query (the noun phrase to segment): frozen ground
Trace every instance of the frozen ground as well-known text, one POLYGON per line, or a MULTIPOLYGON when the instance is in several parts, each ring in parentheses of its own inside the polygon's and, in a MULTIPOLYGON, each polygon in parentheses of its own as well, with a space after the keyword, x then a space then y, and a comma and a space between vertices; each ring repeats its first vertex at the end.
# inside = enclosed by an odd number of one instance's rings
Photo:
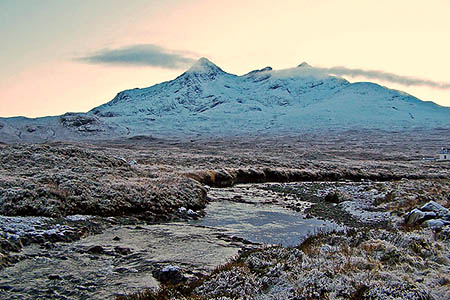
MULTIPOLYGON (((410 299, 446 299, 448 287, 449 254, 448 229, 423 229, 419 226, 404 226, 403 222, 409 211, 431 200, 449 207, 450 186, 449 182, 450 166, 447 162, 426 161, 422 158, 435 156, 439 149, 448 143, 448 131, 438 130, 412 133, 360 132, 296 135, 239 139, 162 140, 143 137, 92 144, 76 143, 59 143, 24 145, 0 145, 0 208, 9 227, 2 226, 1 239, 2 291, 5 299, 41 292, 51 298, 114 294, 131 292, 152 281, 153 271, 180 264, 187 282, 186 291, 208 298, 277 299, 284 298, 315 299, 326 296, 332 299, 354 299, 358 294, 370 299, 385 299, 390 292, 391 299, 401 299, 402 295, 410 295, 410 299), (150 237, 152 222, 189 220, 193 222, 207 221, 215 204, 219 209, 218 218, 206 228, 201 227, 193 240, 202 256, 207 255, 199 239, 206 238, 208 245, 227 245, 233 248, 226 257, 234 256, 238 251, 252 246, 248 232, 240 235, 239 230, 258 227, 254 222, 265 218, 290 220, 297 212, 306 223, 319 217, 321 225, 333 222, 346 227, 346 233, 323 233, 294 248, 277 247, 253 252, 245 252, 235 260, 206 276, 192 274, 196 268, 203 273, 226 261, 225 256, 207 268, 197 267, 164 258, 152 260, 140 277, 138 265, 151 253, 145 251, 144 236, 150 237), (70 279, 49 270, 69 268, 75 261, 84 265, 91 274, 99 273, 98 280, 72 272, 70 279), (223 200, 236 204, 235 215, 239 222, 247 222, 245 228, 231 227, 229 235, 223 230, 226 211, 233 212, 223 200), (44 281, 34 272, 35 284, 15 288, 20 284, 32 280, 23 271, 34 264, 41 264, 44 281), (118 284, 109 291, 102 290, 101 280, 114 280, 118 284), (241 213, 260 206, 261 212, 257 218, 241 213), (74 214, 92 214, 92 218, 66 217, 74 214), (64 287, 59 295, 51 294, 57 286, 64 287), (114 241, 113 231, 125 235, 114 241), (110 269, 102 269, 96 264, 108 265, 110 269), (36 282, 45 282, 45 290, 36 282), (23 215, 33 216, 24 222, 23 215), (135 253, 144 255, 133 260, 135 253), (130 277, 122 280, 119 274, 130 277)), ((186 227, 161 224, 158 246, 182 233, 186 227)), ((273 227, 291 224, 278 220, 273 227)), ((184 299, 174 292, 174 298, 184 299)))

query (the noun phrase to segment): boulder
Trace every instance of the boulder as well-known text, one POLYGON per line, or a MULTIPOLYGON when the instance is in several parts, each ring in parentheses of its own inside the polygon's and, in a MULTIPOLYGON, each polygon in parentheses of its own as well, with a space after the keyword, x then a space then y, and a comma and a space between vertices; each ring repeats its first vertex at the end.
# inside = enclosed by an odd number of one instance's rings
POLYGON ((426 220, 429 220, 434 218, 437 216, 435 212, 427 211, 422 211, 418 209, 413 209, 410 213, 406 215, 405 222, 410 225, 421 224, 426 220))
POLYGON ((427 219, 424 223, 423 221, 423 225, 434 229, 439 229, 445 226, 446 225, 450 225, 450 222, 440 219, 432 219, 428 220, 427 219))
POLYGON ((339 191, 335 191, 328 193, 324 198, 325 202, 333 203, 337 204, 349 200, 349 197, 345 194, 339 191))
POLYGON ((434 201, 430 201, 421 207, 420 210, 426 212, 432 212, 436 213, 439 217, 447 217, 447 219, 450 215, 450 210, 444 207, 438 203, 434 201))
POLYGON ((153 276, 162 283, 164 284, 168 283, 173 284, 177 284, 186 281, 186 277, 184 276, 180 267, 176 266, 168 265, 158 270, 154 270, 152 273, 153 276))
POLYGON ((86 252, 90 254, 104 254, 104 249, 103 247, 99 245, 94 245, 96 246, 92 246, 87 249, 86 252))

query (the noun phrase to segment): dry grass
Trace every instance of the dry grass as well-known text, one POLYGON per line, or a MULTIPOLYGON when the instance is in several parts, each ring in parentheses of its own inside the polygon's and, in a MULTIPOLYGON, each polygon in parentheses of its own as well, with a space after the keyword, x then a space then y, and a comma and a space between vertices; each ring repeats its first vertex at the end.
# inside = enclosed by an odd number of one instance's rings
MULTIPOLYGON (((373 133, 369 135, 322 136, 284 137, 279 139, 225 140, 137 144, 129 143, 108 143, 93 145, 68 144, 0 146, 0 191, 4 209, 2 213, 53 215, 73 213, 94 213, 103 215, 124 214, 146 211, 151 216, 162 215, 181 206, 202 208, 206 203, 204 191, 199 183, 220 186, 229 185, 238 182, 285 181, 376 180, 397 180, 386 183, 386 195, 376 203, 379 209, 395 211, 400 215, 430 200, 435 200, 446 207, 450 206, 449 164, 436 164, 422 161, 422 156, 433 156, 445 140, 442 134, 417 133, 413 135, 373 133), (129 160, 136 160, 139 165, 129 166, 129 160), (55 210, 44 210, 50 203, 55 210)), ((307 239, 297 248, 271 248, 245 254, 216 270, 204 279, 191 283, 163 287, 156 291, 146 291, 117 299, 205 299, 227 295, 246 295, 247 299, 254 299, 259 292, 278 299, 385 299, 388 291, 395 295, 411 294, 426 299, 425 294, 444 295, 449 281, 439 281, 448 266, 448 247, 429 232, 416 228, 400 226, 400 231, 376 229, 350 231, 346 234, 332 233, 320 233, 307 239), (404 277, 407 272, 410 278, 423 280, 415 283, 404 277)))
POLYGON ((178 175, 174 173, 160 173, 140 166, 127 164, 131 159, 126 159, 116 154, 86 146, 58 144, 59 145, 18 145, 5 147, 0 149, 0 195, 1 200, 0 213, 6 215, 38 215, 56 217, 72 214, 89 214, 105 216, 129 214, 138 214, 147 219, 166 218, 172 214, 181 206, 194 209, 202 209, 206 204, 206 192, 198 182, 178 175))

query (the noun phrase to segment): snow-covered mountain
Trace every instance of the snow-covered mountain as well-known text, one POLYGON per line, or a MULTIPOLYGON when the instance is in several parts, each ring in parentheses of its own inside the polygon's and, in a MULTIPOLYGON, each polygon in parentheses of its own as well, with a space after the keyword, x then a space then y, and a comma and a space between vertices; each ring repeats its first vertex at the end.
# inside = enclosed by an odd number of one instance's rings
POLYGON ((206 58, 201 58, 188 70, 175 79, 146 88, 126 90, 119 93, 114 99, 85 113, 68 113, 61 116, 30 119, 21 117, 0 119, 0 141, 12 142, 23 141, 102 139, 148 135, 160 137, 176 137, 292 134, 315 131, 358 129, 410 130, 418 128, 450 128, 450 108, 440 106, 432 102, 425 102, 403 92, 389 89, 373 83, 365 82, 351 83, 342 78, 328 75, 304 63, 294 68, 282 70, 274 70, 268 67, 239 76, 227 73, 206 58))

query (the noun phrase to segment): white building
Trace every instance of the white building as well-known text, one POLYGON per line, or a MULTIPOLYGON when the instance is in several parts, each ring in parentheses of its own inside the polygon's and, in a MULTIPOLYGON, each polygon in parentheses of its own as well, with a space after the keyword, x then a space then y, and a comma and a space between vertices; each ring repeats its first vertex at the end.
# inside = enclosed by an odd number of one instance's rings
POLYGON ((450 149, 448 148, 442 148, 439 154, 439 160, 450 160, 450 149))

